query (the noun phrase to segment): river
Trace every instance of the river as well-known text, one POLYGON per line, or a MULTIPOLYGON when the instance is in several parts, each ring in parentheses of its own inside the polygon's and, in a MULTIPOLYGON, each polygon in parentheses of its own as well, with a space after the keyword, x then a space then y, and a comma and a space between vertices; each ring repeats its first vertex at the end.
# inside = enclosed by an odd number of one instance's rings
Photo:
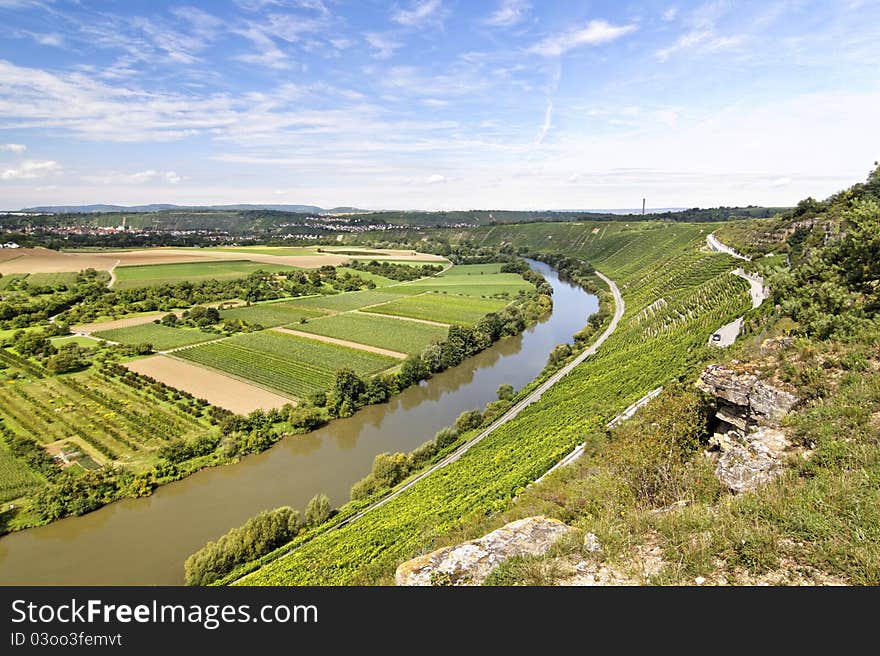
POLYGON ((455 367, 397 395, 391 402, 362 409, 350 418, 337 420, 309 434, 287 437, 262 454, 246 456, 239 463, 200 471, 185 479, 158 488, 150 497, 118 501, 84 516, 70 518, 0 538, 0 585, 174 585, 183 583, 183 562, 189 554, 262 510, 287 505, 302 509, 313 495, 324 491, 337 506, 347 501, 351 486, 370 471, 373 457, 380 452, 409 451, 432 437, 437 430, 452 423, 461 411, 479 407, 496 398, 497 387, 507 382, 519 390, 541 371, 553 346, 570 340, 597 308, 597 298, 559 279, 550 266, 530 260, 530 265, 545 276, 554 289, 553 313, 518 336, 507 338, 455 367))

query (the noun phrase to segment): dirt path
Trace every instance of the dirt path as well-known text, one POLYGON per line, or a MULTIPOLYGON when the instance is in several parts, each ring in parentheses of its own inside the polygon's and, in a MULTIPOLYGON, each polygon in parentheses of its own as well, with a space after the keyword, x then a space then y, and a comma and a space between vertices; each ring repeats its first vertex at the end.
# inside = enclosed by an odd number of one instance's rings
POLYGON ((376 307, 386 304, 383 303, 349 311, 353 314, 362 314, 365 316, 369 316, 374 317, 378 314, 385 317, 423 324, 449 328, 450 324, 422 319, 392 315, 384 315, 377 313, 361 312, 368 307, 376 307))
POLYGON ((115 273, 115 269, 120 263, 122 261, 117 259, 115 263, 112 265, 108 271, 110 275, 110 280, 108 284, 108 288, 112 288, 117 280, 115 273))
POLYGON ((287 328, 280 327, 271 329, 277 332, 283 333, 336 345, 374 353, 401 359, 405 359, 407 354, 390 350, 326 336, 294 330, 287 328))

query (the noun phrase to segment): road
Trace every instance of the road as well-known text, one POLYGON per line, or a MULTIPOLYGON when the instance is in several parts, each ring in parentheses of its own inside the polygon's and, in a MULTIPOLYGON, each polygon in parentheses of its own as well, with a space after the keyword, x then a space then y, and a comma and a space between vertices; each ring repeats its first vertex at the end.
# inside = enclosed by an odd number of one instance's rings
MULTIPOLYGON (((724 348, 732 345, 740 334, 744 321, 744 317, 740 317, 715 331, 709 338, 709 344, 719 348, 724 348), (716 334, 720 339, 712 339, 716 334)), ((758 308, 769 295, 764 283, 763 277, 746 272, 743 268, 738 268, 731 273, 749 282, 752 308, 758 308)), ((712 250, 728 253, 734 257, 748 261, 752 261, 747 257, 739 254, 710 234, 707 238, 707 243, 712 250)))
MULTIPOLYGON (((543 394, 566 376, 587 358, 595 354, 600 347, 616 329, 625 311, 625 303, 615 282, 596 270, 595 274, 608 284, 614 298, 615 310, 611 322, 591 346, 576 356, 573 360, 551 376, 531 393, 516 404, 487 428, 459 449, 417 476, 390 494, 353 516, 337 524, 332 530, 339 529, 354 522, 369 513, 383 506, 432 474, 459 460, 471 449, 489 436, 497 429, 513 420, 523 410, 540 399, 543 394)), ((275 562, 286 557, 295 551, 295 549, 279 557, 275 562)), ((240 581, 244 576, 236 581, 240 581)))
POLYGON ((716 238, 714 234, 710 234, 706 236, 706 241, 709 248, 714 251, 726 253, 738 259, 741 259, 747 261, 751 261, 751 258, 743 255, 739 253, 732 248, 724 244, 716 238))

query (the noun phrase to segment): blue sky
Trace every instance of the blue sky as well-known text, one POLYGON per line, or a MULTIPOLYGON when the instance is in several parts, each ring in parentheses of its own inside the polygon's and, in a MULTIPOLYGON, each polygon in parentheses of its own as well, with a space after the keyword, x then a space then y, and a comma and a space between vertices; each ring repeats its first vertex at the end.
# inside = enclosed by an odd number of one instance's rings
POLYGON ((359 0, 217 0, 213 2, 170 2, 135 0, 0 0, 0 209, 42 204, 117 203, 296 203, 373 208, 634 208, 647 196, 649 208, 792 203, 808 195, 823 197, 864 177, 880 154, 880 74, 880 1, 813 2, 807 0, 614 2, 495 0, 359 0))

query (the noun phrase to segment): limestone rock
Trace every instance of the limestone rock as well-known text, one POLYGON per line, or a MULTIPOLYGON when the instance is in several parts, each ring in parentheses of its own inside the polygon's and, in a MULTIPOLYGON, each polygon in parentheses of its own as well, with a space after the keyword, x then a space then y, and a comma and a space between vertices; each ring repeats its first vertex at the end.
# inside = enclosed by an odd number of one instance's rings
POLYGON ((601 552, 603 549, 601 543, 596 535, 592 532, 588 532, 585 536, 584 541, 584 548, 588 553, 592 553, 601 552))
POLYGON ((735 492, 744 492, 755 488, 768 482, 780 474, 784 466, 785 451, 792 446, 783 432, 773 428, 762 427, 744 436, 732 432, 728 435, 733 438, 719 459, 716 469, 716 477, 730 489, 735 492))
POLYGON ((744 432, 757 425, 777 425, 783 416, 794 408, 798 401, 798 397, 790 391, 759 378, 757 374, 747 366, 741 365, 736 366, 710 365, 705 369, 697 383, 697 387, 708 394, 716 397, 718 406, 716 416, 718 420, 730 427, 744 432))
POLYGON ((557 520, 540 515, 512 522, 478 539, 450 547, 445 547, 403 563, 396 569, 395 582, 400 586, 457 585, 481 585, 492 571, 504 561, 514 556, 543 555, 558 539, 573 530, 568 526, 557 520))

